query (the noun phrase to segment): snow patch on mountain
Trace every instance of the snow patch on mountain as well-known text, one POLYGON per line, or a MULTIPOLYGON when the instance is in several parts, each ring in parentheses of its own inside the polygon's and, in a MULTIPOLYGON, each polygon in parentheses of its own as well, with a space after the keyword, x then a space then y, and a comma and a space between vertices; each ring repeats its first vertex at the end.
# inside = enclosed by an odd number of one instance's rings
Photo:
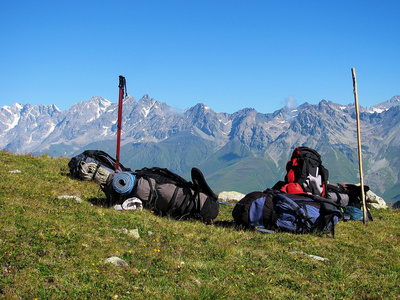
POLYGON ((13 115, 11 119, 11 122, 9 123, 4 122, 7 127, 4 131, 3 133, 6 133, 7 132, 18 125, 20 118, 20 116, 18 115, 13 115))

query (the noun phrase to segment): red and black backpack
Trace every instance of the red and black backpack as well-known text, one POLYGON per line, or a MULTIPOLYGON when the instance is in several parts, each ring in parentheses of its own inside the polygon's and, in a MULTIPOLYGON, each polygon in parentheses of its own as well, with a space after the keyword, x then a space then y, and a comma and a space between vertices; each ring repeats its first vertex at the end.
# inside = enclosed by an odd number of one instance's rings
POLYGON ((286 166, 287 173, 285 177, 285 185, 280 189, 285 192, 293 194, 306 193, 324 197, 326 192, 326 185, 328 181, 329 173, 327 169, 323 166, 320 154, 313 149, 306 147, 296 147, 292 154, 291 159, 286 166))

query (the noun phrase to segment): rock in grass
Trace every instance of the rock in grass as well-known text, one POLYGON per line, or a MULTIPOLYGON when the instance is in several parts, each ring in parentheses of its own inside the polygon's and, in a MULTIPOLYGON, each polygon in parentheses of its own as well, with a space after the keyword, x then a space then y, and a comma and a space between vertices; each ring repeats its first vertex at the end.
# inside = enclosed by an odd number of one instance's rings
POLYGON ((312 255, 305 253, 301 251, 293 251, 289 253, 296 254, 300 254, 305 255, 316 260, 323 261, 329 261, 329 259, 327 258, 322 257, 314 255, 312 255))
POLYGON ((21 171, 17 169, 16 170, 12 170, 8 172, 12 174, 17 174, 21 173, 21 171))
POLYGON ((57 197, 59 200, 66 199, 74 199, 76 202, 81 203, 82 201, 82 199, 76 196, 65 195, 62 195, 57 197))
POLYGON ((123 229, 115 229, 113 230, 119 231, 123 233, 128 234, 128 235, 138 239, 139 238, 140 238, 139 232, 138 229, 133 229, 129 230, 125 228, 121 228, 123 229))
POLYGON ((128 264, 123 260, 118 257, 114 256, 114 257, 107 258, 105 261, 105 264, 109 263, 115 266, 128 266, 128 264))
POLYGON ((223 191, 225 192, 221 192, 218 196, 218 200, 221 201, 240 201, 245 195, 241 193, 234 191, 223 191))
POLYGON ((372 207, 378 209, 387 209, 388 207, 384 199, 376 195, 376 194, 369 190, 369 191, 366 192, 367 202, 367 203, 370 208, 372 207))
POLYGON ((140 237, 138 229, 131 229, 133 230, 129 230, 128 235, 129 235, 137 239, 140 238, 140 237))

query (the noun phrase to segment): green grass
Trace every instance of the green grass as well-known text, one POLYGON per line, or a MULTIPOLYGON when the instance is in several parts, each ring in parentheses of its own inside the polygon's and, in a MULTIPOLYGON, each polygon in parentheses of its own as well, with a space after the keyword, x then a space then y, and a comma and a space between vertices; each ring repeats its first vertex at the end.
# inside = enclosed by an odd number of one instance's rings
POLYGON ((400 299, 400 211, 389 210, 383 211, 373 210, 374 221, 364 225, 360 222, 341 222, 337 225, 335 239, 317 235, 295 235, 284 233, 265 234, 252 231, 237 230, 232 225, 231 211, 234 205, 222 205, 220 214, 213 226, 192 220, 178 221, 157 216, 150 211, 119 211, 97 204, 104 196, 95 183, 78 181, 69 177, 68 158, 51 158, 45 155, 37 157, 0 152, 0 298, 9 299, 400 299), (110 256, 117 256, 129 263, 125 268, 103 263, 110 256), (60 195, 72 195, 82 198, 81 204, 72 199, 58 200, 60 195), (125 229, 137 229, 141 237, 135 238, 120 230, 125 229), (307 255, 314 255, 329 259, 322 262, 307 255), (22 173, 9 173, 17 168, 22 173))

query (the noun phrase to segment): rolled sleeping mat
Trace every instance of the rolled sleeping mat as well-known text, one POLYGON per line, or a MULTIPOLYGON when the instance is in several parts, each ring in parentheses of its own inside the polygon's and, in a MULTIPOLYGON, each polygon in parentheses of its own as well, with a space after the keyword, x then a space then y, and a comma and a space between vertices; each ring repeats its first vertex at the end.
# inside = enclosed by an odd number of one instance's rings
POLYGON ((120 172, 116 173, 112 180, 112 186, 115 191, 119 194, 126 195, 130 194, 133 188, 135 180, 135 176, 128 172, 120 172))

